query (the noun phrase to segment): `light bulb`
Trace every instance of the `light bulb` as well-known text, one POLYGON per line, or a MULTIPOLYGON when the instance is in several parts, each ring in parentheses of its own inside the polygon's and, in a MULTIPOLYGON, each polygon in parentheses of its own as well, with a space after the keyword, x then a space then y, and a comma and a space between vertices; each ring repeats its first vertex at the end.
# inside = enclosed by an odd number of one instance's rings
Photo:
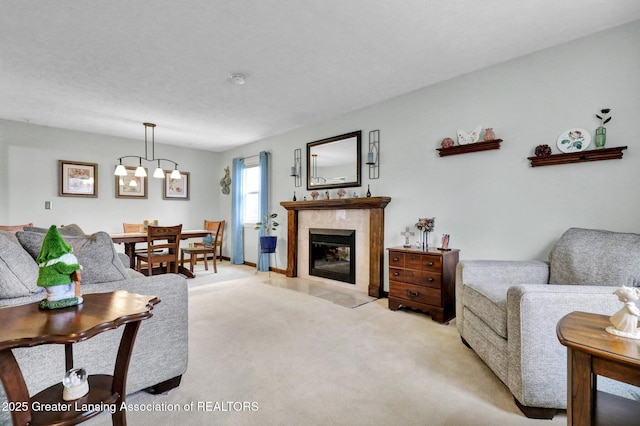
POLYGON ((157 167, 154 172, 153 175, 154 178, 164 178, 165 174, 164 175, 164 171, 161 167, 157 167))
POLYGON ((125 176, 127 175, 127 171, 125 167, 121 164, 118 164, 116 168, 114 174, 114 175, 119 176, 125 176))
POLYGON ((140 166, 139 165, 136 169, 135 174, 136 177, 146 177, 147 175, 146 171, 145 171, 144 167, 140 166))

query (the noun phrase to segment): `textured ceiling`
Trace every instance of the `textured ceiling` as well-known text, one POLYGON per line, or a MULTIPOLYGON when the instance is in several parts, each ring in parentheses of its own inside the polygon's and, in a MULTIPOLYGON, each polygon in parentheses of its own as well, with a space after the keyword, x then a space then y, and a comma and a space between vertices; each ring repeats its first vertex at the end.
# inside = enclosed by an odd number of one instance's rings
POLYGON ((143 121, 156 123, 156 142, 220 151, 317 122, 472 71, 632 21, 640 19, 640 0, 440 0, 232 0, 52 0, 46 1, 0 0, 0 118, 137 139, 144 138, 143 121), (240 86, 230 84, 231 73, 245 73, 246 83, 240 86))

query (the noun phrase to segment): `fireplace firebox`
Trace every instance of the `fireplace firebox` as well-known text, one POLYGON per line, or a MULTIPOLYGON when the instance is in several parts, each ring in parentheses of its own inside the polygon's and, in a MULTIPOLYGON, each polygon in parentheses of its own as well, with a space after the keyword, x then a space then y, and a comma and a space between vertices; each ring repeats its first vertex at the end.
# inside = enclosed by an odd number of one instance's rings
POLYGON ((309 228, 309 275, 323 277, 352 284, 356 284, 356 247, 355 230, 309 228))

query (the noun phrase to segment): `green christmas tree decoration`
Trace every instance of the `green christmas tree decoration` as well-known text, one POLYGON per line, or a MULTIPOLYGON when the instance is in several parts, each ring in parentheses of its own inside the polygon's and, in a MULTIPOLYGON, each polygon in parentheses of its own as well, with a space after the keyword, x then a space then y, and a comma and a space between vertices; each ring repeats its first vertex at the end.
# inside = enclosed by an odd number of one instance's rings
POLYGON ((56 226, 52 225, 44 238, 41 250, 36 260, 39 265, 39 273, 37 285, 46 289, 46 298, 39 303, 40 309, 56 309, 81 304, 83 300, 80 293, 80 272, 81 268, 75 255, 72 254, 73 249, 61 236, 56 226))

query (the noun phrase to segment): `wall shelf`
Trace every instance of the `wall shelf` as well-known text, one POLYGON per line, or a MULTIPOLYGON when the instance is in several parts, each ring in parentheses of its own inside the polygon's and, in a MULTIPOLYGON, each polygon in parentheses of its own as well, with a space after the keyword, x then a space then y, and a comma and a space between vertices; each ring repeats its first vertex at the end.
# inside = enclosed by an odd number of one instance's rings
POLYGON ((495 149, 499 149, 502 139, 497 139, 493 140, 472 143, 464 145, 458 145, 446 148, 436 148, 439 153, 440 157, 476 152, 495 149))
POLYGON ((615 159, 621 159, 623 156, 623 150, 627 149, 627 146, 622 146, 620 147, 604 148, 571 153, 554 154, 549 156, 539 157, 534 156, 528 158, 531 162, 532 167, 575 163, 595 161, 615 159))

